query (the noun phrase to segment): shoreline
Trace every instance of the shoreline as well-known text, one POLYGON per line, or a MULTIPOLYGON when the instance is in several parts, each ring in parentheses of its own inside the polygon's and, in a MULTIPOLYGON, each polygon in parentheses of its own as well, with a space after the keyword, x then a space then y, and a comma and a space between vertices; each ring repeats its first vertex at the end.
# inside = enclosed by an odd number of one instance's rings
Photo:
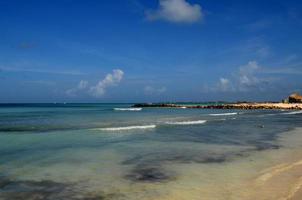
POLYGON ((255 102, 251 103, 230 103, 222 104, 216 105, 218 104, 206 105, 186 105, 182 104, 166 103, 147 103, 135 104, 131 107, 138 108, 150 107, 159 108, 181 108, 186 109, 184 108, 197 109, 239 109, 248 110, 253 109, 251 110, 261 109, 265 109, 274 110, 272 109, 280 110, 284 110, 282 109, 289 110, 302 110, 302 103, 262 103, 255 102))
POLYGON ((283 148, 256 152, 252 152, 246 157, 219 165, 215 164, 210 168, 205 164, 193 164, 184 166, 181 164, 173 166, 173 170, 182 172, 183 176, 175 182, 170 183, 169 188, 182 188, 182 190, 170 190, 166 196, 158 197, 161 200, 173 200, 200 199, 201 194, 204 199, 215 200, 219 199, 246 200, 297 200, 302 198, 302 181, 301 172, 302 168, 301 145, 301 140, 302 128, 299 127, 289 131, 284 132, 278 137, 278 142, 283 148), (186 183, 193 182, 196 187, 191 189, 191 184, 184 189, 186 183))

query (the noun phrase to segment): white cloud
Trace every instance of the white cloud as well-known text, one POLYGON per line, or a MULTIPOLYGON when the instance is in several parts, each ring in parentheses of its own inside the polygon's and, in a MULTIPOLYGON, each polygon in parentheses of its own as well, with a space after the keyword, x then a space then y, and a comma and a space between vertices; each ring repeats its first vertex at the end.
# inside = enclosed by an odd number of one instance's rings
POLYGON ((247 65, 241 66, 239 69, 239 89, 241 90, 245 90, 250 87, 252 87, 260 83, 261 82, 255 75, 255 74, 260 68, 260 67, 256 61, 249 61, 247 65))
POLYGON ((167 89, 164 86, 159 88, 155 88, 151 86, 146 86, 144 89, 145 94, 148 95, 159 95, 165 92, 166 92, 167 89))
POLYGON ((101 80, 94 86, 89 87, 88 81, 84 80, 82 80, 78 83, 77 87, 70 89, 66 90, 65 94, 66 93, 69 96, 73 97, 77 96, 80 92, 85 92, 95 97, 99 97, 103 96, 108 88, 109 87, 116 86, 119 84, 123 77, 124 73, 123 71, 119 69, 115 69, 112 73, 107 74, 103 80, 101 80))
POLYGON ((78 86, 76 88, 68 89, 66 92, 67 95, 72 97, 76 96, 78 92, 87 88, 88 86, 88 81, 82 80, 78 83, 78 86))
POLYGON ((228 91, 232 90, 232 87, 229 79, 224 78, 220 78, 218 83, 217 86, 218 90, 225 92, 228 91))
POLYGON ((203 16, 202 10, 200 5, 196 4, 191 4, 189 3, 185 0, 159 0, 159 7, 157 10, 151 11, 147 11, 146 14, 147 19, 152 21, 157 20, 162 20, 171 22, 176 23, 193 23, 202 20, 203 16))
POLYGON ((90 87, 89 93, 93 96, 97 97, 101 97, 102 96, 106 93, 106 89, 109 87, 115 86, 119 84, 123 77, 124 73, 123 71, 119 69, 115 69, 112 74, 107 74, 105 78, 97 83, 95 86, 90 87))
POLYGON ((263 72, 261 71, 263 68, 259 66, 259 64, 255 61, 251 61, 246 64, 247 65, 240 66, 236 72, 235 72, 231 78, 220 78, 219 80, 213 88, 212 86, 212 91, 231 92, 241 91, 242 92, 254 90, 259 90, 263 91, 267 86, 268 82, 274 81, 274 79, 268 77, 264 78, 258 75, 263 72))
POLYGON ((87 88, 88 85, 88 81, 82 80, 81 80, 78 85, 78 89, 82 90, 83 89, 87 88))
POLYGON ((74 88, 66 90, 66 92, 65 92, 67 96, 73 97, 76 96, 77 90, 74 88))

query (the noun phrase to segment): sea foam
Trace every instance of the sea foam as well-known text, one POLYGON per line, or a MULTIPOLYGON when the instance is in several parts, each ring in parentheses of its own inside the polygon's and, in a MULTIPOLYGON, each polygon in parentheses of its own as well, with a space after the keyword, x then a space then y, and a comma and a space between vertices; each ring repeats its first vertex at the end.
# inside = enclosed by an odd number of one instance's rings
POLYGON ((138 126, 132 126, 116 127, 100 128, 92 129, 94 130, 109 131, 123 131, 127 130, 140 129, 151 129, 156 128, 156 125, 140 125, 138 126))
POLYGON ((239 113, 235 112, 231 112, 233 113, 223 113, 211 114, 208 115, 212 116, 227 116, 236 115, 239 113))
POLYGON ((166 122, 166 124, 173 125, 190 125, 203 124, 207 122, 206 120, 197 120, 193 121, 185 121, 171 122, 166 122))
POLYGON ((141 108, 114 108, 115 111, 140 111, 143 109, 141 108))
POLYGON ((301 114, 302 114, 302 110, 298 110, 300 111, 296 111, 283 113, 281 114, 288 115, 301 114))

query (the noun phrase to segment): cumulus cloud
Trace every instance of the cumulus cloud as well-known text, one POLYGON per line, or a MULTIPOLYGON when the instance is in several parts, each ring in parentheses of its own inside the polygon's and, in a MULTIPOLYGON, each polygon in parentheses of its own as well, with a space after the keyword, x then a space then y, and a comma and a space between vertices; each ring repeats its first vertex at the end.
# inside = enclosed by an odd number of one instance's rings
POLYGON ((123 78, 124 74, 124 72, 123 71, 119 69, 115 69, 112 73, 107 74, 104 79, 99 81, 95 86, 89 86, 88 81, 84 80, 81 80, 75 88, 69 89, 64 92, 69 96, 74 97, 78 95, 80 93, 87 93, 92 96, 96 97, 100 97, 104 95, 109 87, 116 86, 120 83, 123 78))
POLYGON ((83 89, 87 88, 88 85, 88 81, 82 80, 81 80, 78 85, 78 89, 82 90, 83 89))
POLYGON ((164 86, 159 88, 155 88, 151 86, 146 86, 144 89, 144 93, 147 95, 159 95, 165 92, 166 92, 167 89, 164 86))
POLYGON ((213 88, 212 86, 212 91, 231 92, 242 92, 254 90, 259 90, 263 91, 265 89, 269 82, 273 81, 274 79, 268 77, 264 77, 266 78, 260 76, 261 71, 263 68, 255 61, 249 61, 246 65, 240 66, 236 72, 229 78, 220 78, 219 80, 213 88))
POLYGON ((202 20, 203 16, 202 9, 200 5, 196 4, 191 4, 185 0, 159 0, 159 8, 156 10, 151 11, 147 11, 146 14, 147 19, 151 21, 158 20, 162 20, 175 23, 194 23, 199 21, 202 20))
POLYGON ((252 87, 260 83, 262 81, 257 78, 255 74, 260 68, 260 67, 256 61, 249 61, 247 65, 241 66, 239 69, 239 85, 240 89, 244 90, 250 87, 252 87))
POLYGON ((88 86, 88 81, 82 80, 78 83, 77 87, 70 89, 67 90, 66 93, 68 96, 76 96, 78 92, 80 92, 82 90, 86 89, 88 86))
POLYGON ((115 69, 112 74, 107 74, 105 78, 97 83, 95 86, 90 87, 89 93, 93 96, 98 97, 99 97, 103 96, 106 92, 107 88, 110 87, 115 86, 119 84, 123 77, 124 73, 123 71, 119 69, 115 69))
POLYGON ((217 86, 218 90, 225 92, 228 91, 232 90, 232 86, 229 79, 225 78, 220 78, 218 83, 217 86))

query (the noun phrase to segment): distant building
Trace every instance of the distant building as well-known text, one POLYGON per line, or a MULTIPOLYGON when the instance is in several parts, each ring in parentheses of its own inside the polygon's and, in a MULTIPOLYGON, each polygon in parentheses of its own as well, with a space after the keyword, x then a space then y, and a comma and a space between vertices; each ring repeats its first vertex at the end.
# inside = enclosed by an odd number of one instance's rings
POLYGON ((284 103, 302 103, 302 96, 298 93, 294 93, 292 94, 287 98, 281 101, 284 103))

